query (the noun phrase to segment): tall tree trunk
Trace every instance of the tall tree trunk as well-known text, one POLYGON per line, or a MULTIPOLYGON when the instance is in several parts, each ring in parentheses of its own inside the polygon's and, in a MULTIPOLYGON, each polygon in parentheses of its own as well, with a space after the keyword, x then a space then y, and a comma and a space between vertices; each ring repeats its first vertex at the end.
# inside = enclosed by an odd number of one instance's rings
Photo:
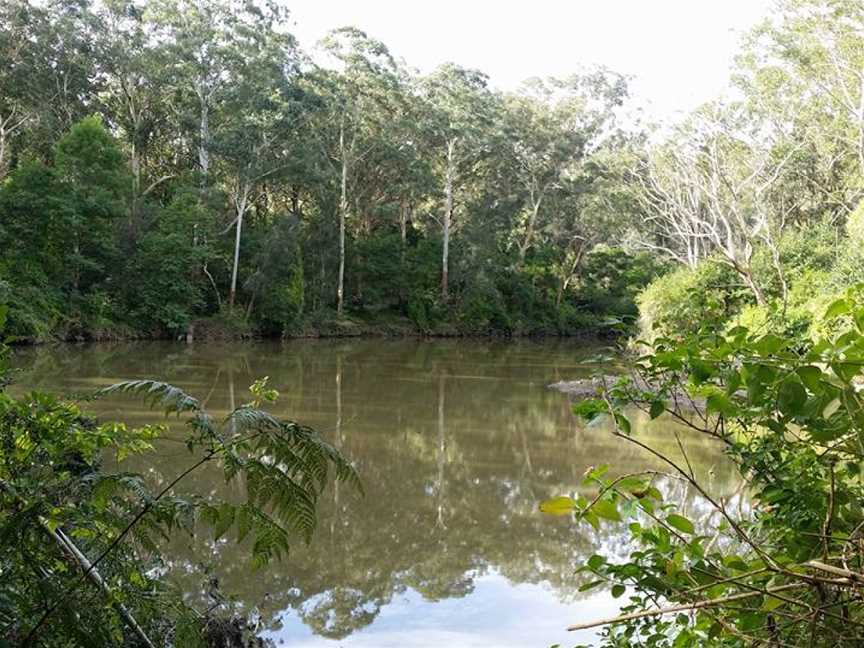
POLYGON ((407 241, 407 227, 409 208, 408 202, 403 200, 400 207, 400 228, 401 250, 401 257, 404 261, 404 253, 407 241))
POLYGON ((404 308, 406 301, 406 283, 404 280, 406 270, 405 266, 406 260, 407 236, 407 226, 410 204, 407 200, 403 199, 400 204, 399 220, 400 230, 400 253, 399 260, 400 276, 398 293, 399 305, 404 308))
POLYGON ((130 163, 132 173, 133 199, 137 199, 141 185, 141 159, 140 152, 136 143, 132 141, 130 163))
POLYGON ((348 207, 347 187, 348 161, 344 135, 344 118, 340 128, 340 136, 339 141, 341 161, 341 179, 339 213, 339 264, 337 286, 337 315, 341 317, 343 313, 344 303, 345 246, 346 218, 348 207))
POLYGON ((753 276, 752 270, 748 267, 739 270, 739 272, 744 280, 744 281, 754 296, 757 305, 763 306, 767 303, 762 289, 753 276))
POLYGON ((14 107, 7 116, 0 115, 0 182, 9 173, 11 165, 11 141, 16 132, 28 121, 28 117, 19 115, 14 107))
POLYGON ((136 229, 138 209, 138 204, 141 187, 141 161, 140 152, 134 138, 134 133, 131 145, 130 165, 132 174, 132 189, 130 202, 129 219, 129 234, 133 241, 136 236, 136 229))
POLYGON ((198 159, 204 183, 209 173, 210 160, 208 147, 210 134, 209 131, 209 98, 205 92, 203 87, 199 87, 200 113, 198 159))
POLYGON ((0 118, 0 181, 2 181, 8 173, 10 165, 9 156, 9 146, 7 133, 2 118, 0 118))
POLYGON ((537 218, 542 200, 542 196, 537 195, 532 188, 531 195, 531 209, 523 241, 519 248, 519 266, 523 265, 525 260, 526 254, 532 243, 537 218))
POLYGON ((556 309, 560 307, 563 300, 563 296, 580 267, 586 249, 588 245, 588 241, 580 237, 571 242, 571 246, 574 246, 574 250, 575 254, 567 270, 561 278, 558 289, 556 299, 556 309))
POLYGON ((247 207, 249 191, 249 184, 243 184, 238 190, 235 199, 236 220, 235 227, 235 240, 231 282, 229 296, 229 308, 233 309, 235 301, 239 267, 239 261, 243 220, 247 207))
POLYGON ((449 300, 449 253, 450 233, 452 220, 453 204, 453 188, 455 177, 455 155, 456 139, 447 141, 447 162, 445 188, 445 206, 443 218, 443 236, 442 269, 441 288, 442 300, 449 300))

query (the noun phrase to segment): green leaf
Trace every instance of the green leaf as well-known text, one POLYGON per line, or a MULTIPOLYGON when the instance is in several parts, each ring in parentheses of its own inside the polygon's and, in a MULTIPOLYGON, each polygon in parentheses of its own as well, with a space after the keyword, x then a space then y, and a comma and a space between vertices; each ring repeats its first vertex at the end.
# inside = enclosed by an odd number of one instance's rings
POLYGON ((608 409, 605 403, 599 399, 586 399, 573 406, 572 410, 575 415, 589 423, 601 416, 608 413, 608 409))
POLYGON ((698 359, 694 359, 690 361, 690 376, 695 385, 699 385, 707 381, 714 373, 714 369, 710 364, 698 359))
POLYGON ((595 531, 599 531, 599 518, 594 511, 587 511, 582 514, 581 518, 590 524, 595 531))
POLYGON ((761 607, 761 610, 768 612, 778 608, 787 602, 777 597, 771 596, 765 597, 765 599, 761 607))
POLYGON ((733 416, 737 409, 735 405, 727 395, 720 391, 714 391, 706 398, 706 408, 709 413, 717 413, 727 417, 733 416))
POLYGON ((619 584, 617 584, 612 587, 611 592, 613 598, 620 598, 626 591, 626 586, 619 584))
POLYGON ((788 343, 785 339, 778 336, 772 333, 768 333, 760 338, 754 343, 753 348, 762 355, 774 355, 782 349, 786 347, 788 343))
POLYGON ((752 613, 744 613, 738 617, 738 628, 743 632, 748 632, 760 628, 764 622, 764 617, 760 614, 750 612, 752 613))
POLYGON ((666 517, 666 523, 670 526, 684 533, 689 534, 695 533, 695 528, 692 522, 688 519, 682 516, 675 514, 671 514, 666 517))
POLYGON ((569 497, 561 496, 546 500, 540 503, 539 508, 542 513, 559 516, 570 514, 576 507, 576 501, 569 497))
POLYGON ((591 509, 594 513, 601 518, 613 521, 621 521, 621 516, 615 504, 609 500, 600 500, 591 507, 591 509))
POLYGON ((825 406, 822 412, 822 416, 826 419, 830 419, 833 414, 837 412, 841 405, 841 400, 838 398, 834 398, 825 406))
POLYGON ((861 371, 861 366, 855 363, 837 362, 830 365, 835 374, 847 383, 853 380, 861 371))
POLYGON ((657 418, 665 412, 666 408, 665 403, 661 400, 656 400, 651 403, 649 415, 652 420, 657 418))
POLYGON ((796 368, 796 373, 804 384, 810 391, 818 394, 822 392, 823 388, 821 380, 822 378, 822 370, 812 365, 807 365, 796 368))
POLYGON ((826 319, 833 319, 850 312, 852 304, 845 297, 836 300, 829 305, 825 312, 824 317, 826 319))
POLYGON ((794 416, 803 412, 807 399, 806 391, 801 383, 792 378, 787 378, 781 384, 778 393, 778 408, 784 414, 794 416))
POLYGON ((745 561, 741 558, 737 556, 728 556, 723 559, 723 563, 725 566, 738 571, 746 571, 750 568, 745 561))
POLYGON ((628 418, 623 415, 616 413, 615 416, 615 420, 618 427, 623 434, 629 436, 631 432, 631 424, 628 418))
POLYGON ((593 589, 605 583, 605 580, 596 580, 585 584, 579 587, 578 592, 584 592, 593 589))
POLYGON ((602 464, 592 469, 586 476, 586 482, 590 483, 590 481, 595 480, 599 480, 603 476, 609 471, 609 464, 602 464))

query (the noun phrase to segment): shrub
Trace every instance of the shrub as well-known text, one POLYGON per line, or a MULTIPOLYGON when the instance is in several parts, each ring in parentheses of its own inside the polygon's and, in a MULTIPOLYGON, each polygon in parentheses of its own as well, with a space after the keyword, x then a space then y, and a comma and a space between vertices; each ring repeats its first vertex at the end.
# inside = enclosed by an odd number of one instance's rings
POLYGON ((798 273, 795 282, 790 285, 785 306, 779 298, 766 305, 760 306, 753 304, 745 305, 738 314, 731 319, 727 325, 727 330, 741 325, 755 333, 766 333, 770 331, 782 336, 798 336, 805 335, 812 338, 826 332, 820 328, 825 308, 836 295, 830 288, 831 274, 824 270, 805 269, 798 273))
POLYGON ((466 329, 471 332, 508 333, 512 332, 512 324, 502 295, 493 281, 486 274, 481 272, 476 275, 466 291, 459 313, 460 324, 466 329))
POLYGON ((658 336, 680 336, 695 332, 705 322, 723 323, 742 308, 748 299, 746 290, 742 287, 734 272, 726 266, 711 260, 705 260, 695 268, 681 267, 652 281, 638 296, 640 335, 648 341, 658 336))
POLYGON ((665 465, 664 469, 610 476, 608 465, 593 468, 582 484, 595 490, 594 496, 557 497, 542 503, 540 509, 551 514, 573 514, 578 522, 596 528, 612 522, 630 535, 624 557, 619 548, 589 557, 581 569, 586 579, 583 590, 606 585, 622 604, 619 618, 572 626, 571 631, 605 625, 600 643, 610 648, 639 645, 673 648, 688 646, 861 646, 864 609, 859 591, 864 557, 861 465, 864 460, 861 432, 864 410, 859 395, 864 369, 864 289, 857 288, 832 303, 823 318, 836 333, 818 340, 749 331, 741 326, 720 334, 703 331, 682 340, 660 339, 632 365, 632 373, 604 387, 600 398, 579 402, 575 413, 588 421, 607 416, 620 443, 634 444, 665 465), (668 412, 670 430, 676 421, 722 445, 750 495, 747 505, 717 496, 709 477, 695 472, 679 439, 680 453, 668 453, 629 424, 634 407, 656 419, 668 412), (683 507, 665 500, 658 487, 665 479, 680 482, 697 495, 695 503, 683 507))

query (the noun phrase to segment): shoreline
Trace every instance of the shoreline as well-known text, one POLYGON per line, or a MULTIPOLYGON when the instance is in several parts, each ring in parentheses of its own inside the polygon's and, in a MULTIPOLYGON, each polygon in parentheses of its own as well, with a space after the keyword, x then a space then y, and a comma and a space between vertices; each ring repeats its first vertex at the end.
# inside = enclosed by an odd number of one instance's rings
POLYGON ((220 343, 254 341, 276 341, 334 339, 376 339, 435 340, 440 339, 515 340, 571 339, 584 340, 611 340, 620 336, 620 332, 613 329, 582 329, 569 332, 530 331, 526 332, 441 330, 426 332, 405 330, 374 326, 347 327, 343 330, 323 329, 312 329, 279 335, 270 335, 254 333, 241 333, 234 331, 210 331, 199 334, 173 336, 138 333, 126 335, 112 332, 44 339, 12 339, 7 343, 12 347, 22 348, 55 345, 80 345, 106 343, 147 342, 220 343))

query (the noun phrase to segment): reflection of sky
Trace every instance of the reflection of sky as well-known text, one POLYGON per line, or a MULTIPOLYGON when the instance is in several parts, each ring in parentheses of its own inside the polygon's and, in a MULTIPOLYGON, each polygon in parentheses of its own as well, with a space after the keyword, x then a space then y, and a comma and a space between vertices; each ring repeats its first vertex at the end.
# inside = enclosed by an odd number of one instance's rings
POLYGON ((283 628, 265 635, 280 645, 302 648, 366 647, 371 648, 474 648, 505 647, 546 648, 557 643, 566 646, 582 643, 590 644, 595 635, 592 631, 570 633, 564 628, 571 624, 616 614, 620 603, 606 593, 600 593, 573 603, 562 603, 552 590, 540 585, 512 583, 498 573, 491 573, 475 578, 475 590, 464 598, 445 599, 437 602, 426 600, 411 588, 384 607, 371 625, 340 640, 332 640, 316 636, 293 612, 285 612, 280 618, 283 628))

